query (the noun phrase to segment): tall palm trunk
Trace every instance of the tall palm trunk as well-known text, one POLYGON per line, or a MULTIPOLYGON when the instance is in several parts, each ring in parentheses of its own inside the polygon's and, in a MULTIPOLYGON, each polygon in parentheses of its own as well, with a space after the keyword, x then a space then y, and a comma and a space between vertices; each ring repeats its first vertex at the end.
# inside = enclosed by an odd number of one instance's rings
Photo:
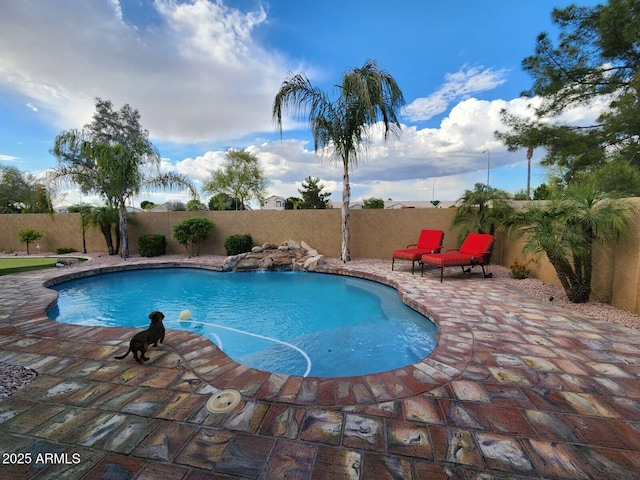
POLYGON ((121 241, 121 257, 125 259, 129 257, 128 232, 126 214, 126 205, 123 197, 119 202, 119 226, 121 241))
POLYGON ((342 234, 341 257, 342 262, 346 262, 351 260, 349 247, 350 237, 350 229, 349 225, 350 221, 350 210, 349 206, 350 198, 350 189, 348 165, 348 159, 343 159, 343 187, 342 196, 343 200, 342 207, 342 234))

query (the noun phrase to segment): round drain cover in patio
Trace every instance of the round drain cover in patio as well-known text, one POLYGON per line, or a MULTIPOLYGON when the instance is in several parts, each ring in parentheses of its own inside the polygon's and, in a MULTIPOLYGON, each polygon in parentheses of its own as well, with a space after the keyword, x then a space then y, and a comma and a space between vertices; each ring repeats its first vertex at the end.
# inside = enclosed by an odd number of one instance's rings
POLYGON ((233 409, 239 404, 241 397, 240 393, 236 390, 232 389, 226 389, 215 394, 206 402, 206 409, 211 413, 225 413, 233 409))

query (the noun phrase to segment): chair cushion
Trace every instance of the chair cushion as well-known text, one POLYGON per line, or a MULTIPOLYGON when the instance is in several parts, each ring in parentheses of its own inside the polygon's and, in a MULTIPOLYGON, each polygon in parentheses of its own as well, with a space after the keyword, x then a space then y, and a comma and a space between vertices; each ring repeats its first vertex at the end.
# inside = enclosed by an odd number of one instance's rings
POLYGON ((426 254, 421 257, 422 262, 437 265, 443 267, 475 265, 484 265, 484 256, 480 255, 479 256, 467 254, 455 253, 443 253, 441 254, 426 254))
POLYGON ((494 236, 489 234, 469 233, 460 247, 459 253, 464 254, 476 254, 486 252, 491 252, 494 240, 494 236))
POLYGON ((436 253, 439 251, 439 248, 424 249, 420 248, 410 248, 408 249, 404 249, 394 250, 392 254, 393 258, 404 259, 404 260, 415 261, 421 259, 422 255, 436 253))
POLYGON ((420 233, 419 239, 417 245, 416 245, 418 249, 425 249, 429 250, 436 249, 439 251, 442 245, 444 234, 444 230, 437 230, 423 229, 420 233))

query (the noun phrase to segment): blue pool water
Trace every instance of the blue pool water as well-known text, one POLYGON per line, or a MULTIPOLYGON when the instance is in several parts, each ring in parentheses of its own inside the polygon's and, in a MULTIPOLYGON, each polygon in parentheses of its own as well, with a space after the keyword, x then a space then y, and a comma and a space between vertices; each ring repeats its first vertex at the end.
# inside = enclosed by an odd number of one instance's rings
MULTIPOLYGON (((371 281, 334 275, 300 272, 225 273, 185 268, 168 268, 109 273, 63 283, 53 287, 59 294, 57 306, 49 312, 49 317, 60 322, 82 325, 148 327, 148 314, 154 310, 163 311, 165 328, 189 330, 207 336, 229 356, 244 365, 263 370, 294 375, 337 377, 376 373, 412 364, 428 355, 438 342, 438 331, 433 323, 401 302, 395 289, 371 281), (190 321, 179 321, 179 315, 184 309, 192 312, 190 321)), ((165 343, 171 343, 171 333, 167 332, 165 343)))

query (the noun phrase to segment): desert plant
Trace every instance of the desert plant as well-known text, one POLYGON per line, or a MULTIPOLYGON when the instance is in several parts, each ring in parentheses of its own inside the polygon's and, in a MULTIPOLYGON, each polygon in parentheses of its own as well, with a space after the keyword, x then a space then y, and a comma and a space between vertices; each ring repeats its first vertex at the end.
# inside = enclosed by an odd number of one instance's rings
POLYGON ((524 279, 528 278, 531 272, 528 266, 534 260, 532 259, 526 262, 522 262, 516 257, 513 262, 510 266, 510 274, 512 278, 517 279, 524 279))
POLYGON ((27 250, 27 254, 29 254, 29 244, 38 240, 42 238, 44 234, 44 232, 35 229, 31 227, 27 227, 20 230, 17 233, 18 240, 23 243, 26 243, 27 250))
POLYGON ((494 234, 495 229, 513 210, 510 204, 510 195, 506 192, 480 183, 476 183, 473 190, 466 190, 464 194, 458 201, 458 207, 452 222, 452 228, 460 228, 457 242, 461 243, 469 232, 477 233, 494 234))
POLYGON ((250 234, 235 234, 226 238, 224 244, 225 249, 228 256, 233 255, 237 255, 241 253, 249 252, 253 246, 253 240, 250 234))
POLYGON ((60 255, 65 254, 74 253, 76 250, 72 248, 64 247, 62 248, 58 248, 56 249, 56 253, 60 255))
POLYGON ((504 221, 502 227, 517 238, 523 238, 525 242, 523 252, 538 255, 544 253, 554 268, 569 300, 575 303, 588 302, 591 291, 593 256, 593 248, 596 243, 610 245, 618 240, 630 224, 632 216, 637 213, 637 208, 627 200, 616 199, 603 194, 593 185, 571 187, 566 191, 565 198, 552 200, 547 205, 534 205, 513 214, 504 221))
POLYGON ((215 226, 214 222, 204 217, 192 217, 181 222, 173 226, 173 236, 181 245, 185 246, 190 256, 199 255, 199 247, 201 242, 209 237, 215 226))
POLYGON ((140 256, 147 257, 161 256, 166 254, 167 241, 165 236, 160 234, 148 234, 138 237, 138 251, 140 256))

